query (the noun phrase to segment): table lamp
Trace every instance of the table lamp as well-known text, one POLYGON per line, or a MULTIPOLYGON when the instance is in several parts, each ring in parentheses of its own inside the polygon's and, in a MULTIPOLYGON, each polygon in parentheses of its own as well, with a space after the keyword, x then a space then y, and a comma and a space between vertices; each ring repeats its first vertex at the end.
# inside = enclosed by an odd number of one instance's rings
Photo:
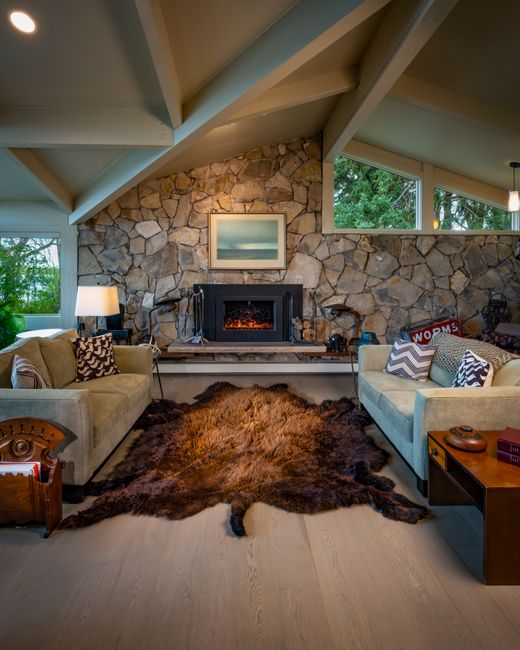
POLYGON ((75 313, 77 317, 96 316, 96 330, 106 326, 106 316, 117 314, 119 313, 119 304, 117 286, 79 286, 77 290, 75 313))

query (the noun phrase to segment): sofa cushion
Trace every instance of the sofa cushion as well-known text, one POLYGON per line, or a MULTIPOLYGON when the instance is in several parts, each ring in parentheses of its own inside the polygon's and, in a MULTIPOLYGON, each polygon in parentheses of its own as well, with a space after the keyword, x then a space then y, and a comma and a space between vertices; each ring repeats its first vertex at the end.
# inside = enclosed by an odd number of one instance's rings
POLYGON ((464 354, 452 387, 486 387, 491 386, 493 375, 493 365, 470 350, 467 350, 464 354))
POLYGON ((103 440, 103 436, 110 435, 111 429, 117 429, 120 421, 124 420, 129 406, 129 401, 127 396, 117 393, 90 393, 90 399, 92 408, 93 422, 93 439, 94 447, 98 446, 103 440))
POLYGON ((76 375, 76 359, 73 346, 70 335, 69 338, 61 337, 53 339, 48 339, 44 338, 38 339, 41 353, 49 371, 50 376, 53 387, 59 389, 63 387, 74 380, 76 375))
POLYGON ((398 376, 423 383, 427 381, 432 359, 436 350, 435 346, 422 345, 409 341, 398 339, 394 343, 384 372, 390 374, 398 376))
POLYGON ((64 387, 67 389, 80 390, 87 389, 92 393, 106 393, 130 395, 135 391, 142 391, 143 387, 148 384, 150 380, 148 375, 138 374, 120 373, 120 374, 94 379, 87 382, 72 382, 64 387))
POLYGON ((45 381, 42 375, 34 364, 18 354, 15 354, 12 364, 11 382, 14 389, 43 389, 52 387, 45 381))
POLYGON ((466 350, 470 350, 492 364, 495 371, 497 371, 504 365, 514 358, 515 356, 506 351, 488 343, 481 341, 459 337, 447 333, 442 332, 435 334, 432 338, 431 343, 437 345, 437 350, 434 357, 434 363, 447 370, 456 373, 460 365, 463 356, 466 350))
POLYGON ((79 337, 73 340, 73 344, 76 352, 76 381, 81 382, 88 381, 92 379, 113 375, 119 372, 114 360, 112 340, 112 333, 87 338, 79 337))
POLYGON ((434 362, 433 362, 431 366, 429 375, 431 380, 443 387, 451 387, 453 383, 456 373, 453 373, 441 367, 434 362))
POLYGON ((418 389, 439 388, 439 385, 430 380, 418 383, 418 382, 391 375, 386 374, 380 371, 367 371, 359 374, 359 389, 368 396, 371 401, 378 405, 381 394, 390 391, 409 391, 415 393, 418 389))
POLYGON ((48 385, 52 385, 47 368, 39 347, 38 338, 31 338, 18 341, 0 351, 0 388, 11 388, 11 376, 13 359, 16 353, 34 364, 48 385))
POLYGON ((379 407, 388 421, 395 431, 409 442, 413 442, 413 422, 415 399, 415 392, 409 391, 389 391, 381 395, 379 403, 379 407))
POLYGON ((492 384, 494 386, 520 386, 520 358, 517 358, 510 361, 497 372, 495 374, 492 384))

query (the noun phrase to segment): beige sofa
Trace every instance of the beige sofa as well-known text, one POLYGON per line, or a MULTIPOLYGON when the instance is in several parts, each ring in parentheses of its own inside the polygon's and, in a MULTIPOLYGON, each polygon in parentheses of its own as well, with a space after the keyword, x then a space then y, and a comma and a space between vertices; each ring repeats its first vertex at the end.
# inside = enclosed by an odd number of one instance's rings
POLYGON ((24 416, 32 416, 51 420, 65 426, 73 432, 75 438, 59 446, 59 456, 65 463, 63 478, 65 484, 83 486, 128 432, 151 400, 152 372, 152 351, 146 347, 114 346, 115 363, 121 373, 84 382, 75 382, 75 356, 71 339, 76 336, 75 330, 68 330, 52 338, 33 338, 19 341, 0 351, 0 419, 24 416), (48 389, 12 389, 10 377, 14 354, 18 354, 34 363, 52 387, 48 389))
POLYGON ((508 426, 520 427, 520 359, 512 359, 496 373, 492 385, 487 388, 451 388, 454 376, 433 363, 430 372, 430 379, 425 383, 408 380, 383 372, 392 348, 388 345, 374 346, 368 345, 360 347, 358 383, 359 399, 386 436, 418 476, 418 488, 425 492, 428 473, 427 431, 446 430, 455 425, 465 424, 481 430, 499 430, 508 426))

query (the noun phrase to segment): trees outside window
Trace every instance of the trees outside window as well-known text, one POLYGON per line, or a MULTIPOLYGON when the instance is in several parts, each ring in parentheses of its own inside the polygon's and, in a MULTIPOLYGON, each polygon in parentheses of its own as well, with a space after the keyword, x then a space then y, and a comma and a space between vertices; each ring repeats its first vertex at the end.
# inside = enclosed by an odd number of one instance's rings
POLYGON ((345 156, 338 156, 335 161, 334 170, 334 228, 412 230, 416 228, 417 212, 417 179, 394 173, 372 165, 366 164, 345 156))
POLYGON ((434 193, 434 209, 438 229, 452 231, 479 230, 511 230, 511 214, 506 211, 487 204, 460 195, 435 186, 434 193))
POLYGON ((59 236, 0 236, 0 305, 9 307, 15 314, 58 314, 60 310, 60 241, 59 236))

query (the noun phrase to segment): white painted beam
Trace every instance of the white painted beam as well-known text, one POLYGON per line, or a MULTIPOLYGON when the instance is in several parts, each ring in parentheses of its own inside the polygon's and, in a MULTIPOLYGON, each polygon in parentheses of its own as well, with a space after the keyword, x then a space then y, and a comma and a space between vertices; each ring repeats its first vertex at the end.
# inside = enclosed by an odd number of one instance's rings
POLYGON ((33 153, 25 149, 7 149, 7 151, 15 162, 26 171, 30 173, 41 189, 62 209, 68 213, 72 212, 74 205, 74 200, 72 195, 36 157, 33 153))
POLYGON ((520 115, 480 102, 476 100, 411 77, 403 75, 389 92, 389 96, 419 107, 455 118, 459 120, 492 129, 503 134, 516 136, 520 135, 520 115))
POLYGON ((177 128, 182 122, 182 112, 181 93, 177 71, 171 50, 169 37, 160 5, 159 0, 135 0, 136 6, 152 58, 162 92, 173 128, 177 128))
POLYGON ((173 131, 165 122, 164 118, 144 109, 17 109, 12 111, 4 110, 0 111, 0 147, 41 148, 84 148, 156 148, 170 146, 173 142, 173 131))
POLYGON ((332 162, 404 72, 410 63, 456 4, 458 0, 394 0, 387 13, 381 26, 366 53, 361 64, 359 86, 355 91, 344 95, 333 112, 324 130, 324 160, 332 162))
POLYGON ((104 174, 76 201, 76 208, 70 217, 70 222, 75 223, 87 220, 113 200, 173 159, 198 139, 216 127, 224 124, 229 117, 285 78, 387 4, 390 0, 302 0, 208 83, 184 108, 184 121, 174 134, 174 144, 160 154, 143 157, 139 163, 135 153, 127 154, 109 168, 109 174, 104 174))
POLYGON ((231 121, 237 121, 241 119, 257 116, 318 100, 327 97, 348 92, 356 88, 358 81, 358 72, 356 66, 333 71, 284 84, 275 86, 262 95, 258 99, 247 105, 231 117, 231 121))

